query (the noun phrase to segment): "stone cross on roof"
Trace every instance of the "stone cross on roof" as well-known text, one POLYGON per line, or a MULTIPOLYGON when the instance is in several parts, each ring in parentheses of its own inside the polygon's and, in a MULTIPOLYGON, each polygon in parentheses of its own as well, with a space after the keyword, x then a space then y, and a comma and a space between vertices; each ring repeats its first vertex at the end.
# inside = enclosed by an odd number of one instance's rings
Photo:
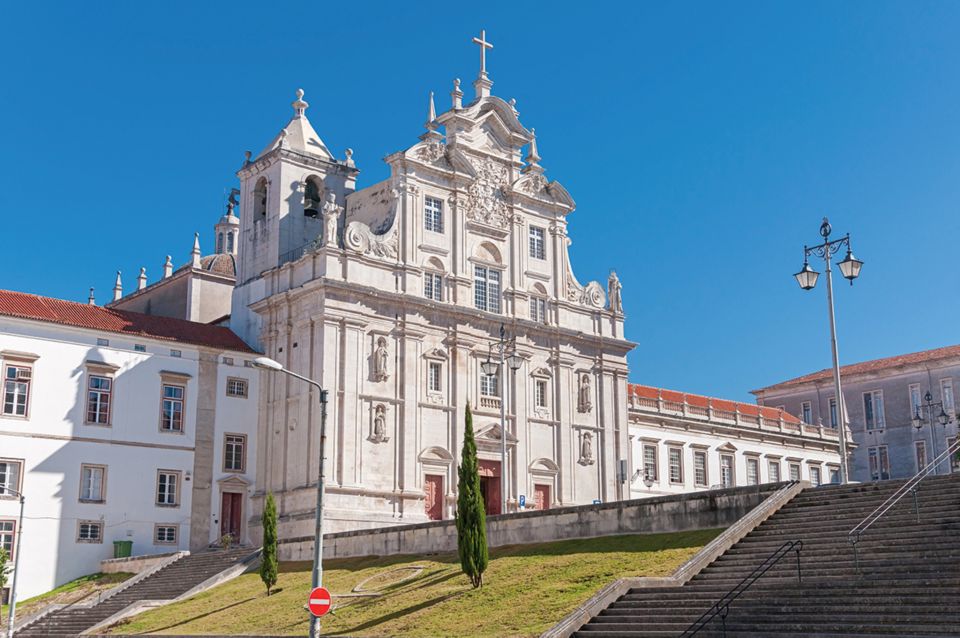
POLYGON ((493 83, 488 78, 486 68, 486 49, 493 49, 493 45, 485 39, 485 30, 481 29, 480 38, 474 37, 472 41, 480 46, 481 64, 480 71, 477 78, 474 83, 474 86, 478 97, 488 97, 493 83))

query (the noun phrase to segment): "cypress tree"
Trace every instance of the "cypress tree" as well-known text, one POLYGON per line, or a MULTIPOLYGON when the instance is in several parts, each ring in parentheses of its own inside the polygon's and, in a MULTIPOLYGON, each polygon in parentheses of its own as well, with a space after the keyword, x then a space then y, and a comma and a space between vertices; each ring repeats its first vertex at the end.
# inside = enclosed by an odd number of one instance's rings
POLYGON ((458 469, 458 494, 456 518, 458 549, 462 570, 470 579, 475 588, 482 586, 482 576, 489 561, 485 522, 485 509, 480 487, 480 478, 470 405, 467 403, 465 414, 465 428, 460 467, 458 469))
POLYGON ((272 493, 267 494, 262 517, 263 539, 263 544, 260 569, 260 576, 267 589, 267 596, 269 596, 271 589, 276 583, 278 578, 277 537, 277 513, 275 501, 272 493))

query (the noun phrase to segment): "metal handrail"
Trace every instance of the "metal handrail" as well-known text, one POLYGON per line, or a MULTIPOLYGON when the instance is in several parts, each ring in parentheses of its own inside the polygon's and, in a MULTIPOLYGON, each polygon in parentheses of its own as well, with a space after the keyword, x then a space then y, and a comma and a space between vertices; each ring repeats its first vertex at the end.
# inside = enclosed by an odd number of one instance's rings
POLYGON ((913 492, 916 515, 919 523, 919 509, 916 492, 920 482, 935 470, 945 460, 960 450, 960 437, 953 444, 905 483, 895 492, 869 514, 848 533, 848 539, 853 548, 856 566, 859 571, 859 559, 857 545, 866 531, 909 492, 913 492))
POLYGON ((792 551, 796 552, 798 584, 802 584, 800 561, 800 552, 803 546, 802 539, 784 543, 768 557, 747 576, 723 596, 709 609, 705 612, 681 634, 681 638, 692 636, 702 629, 719 614, 723 625, 723 635, 726 636, 726 626, 725 621, 728 614, 730 604, 786 555, 792 551))

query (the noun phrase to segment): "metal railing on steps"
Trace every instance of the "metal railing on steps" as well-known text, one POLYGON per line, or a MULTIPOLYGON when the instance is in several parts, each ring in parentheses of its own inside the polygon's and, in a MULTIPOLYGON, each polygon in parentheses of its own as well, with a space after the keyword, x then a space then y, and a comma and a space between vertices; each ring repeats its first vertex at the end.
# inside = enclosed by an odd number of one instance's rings
POLYGON ((960 437, 953 444, 905 483, 881 504, 869 514, 848 533, 848 539, 853 549, 856 568, 860 574, 860 567, 858 545, 866 531, 881 518, 905 496, 909 493, 913 494, 915 512, 918 524, 920 520, 919 503, 917 493, 920 483, 928 476, 933 473, 944 461, 948 461, 954 455, 960 453, 960 437))
POLYGON ((800 557, 800 553, 803 547, 803 540, 787 541, 771 554, 747 576, 725 594, 709 609, 705 612, 681 634, 681 638, 693 636, 719 615, 721 619, 723 636, 726 636, 726 619, 729 614, 729 605, 755 583, 762 576, 770 569, 791 552, 796 552, 797 574, 798 584, 802 584, 800 557))

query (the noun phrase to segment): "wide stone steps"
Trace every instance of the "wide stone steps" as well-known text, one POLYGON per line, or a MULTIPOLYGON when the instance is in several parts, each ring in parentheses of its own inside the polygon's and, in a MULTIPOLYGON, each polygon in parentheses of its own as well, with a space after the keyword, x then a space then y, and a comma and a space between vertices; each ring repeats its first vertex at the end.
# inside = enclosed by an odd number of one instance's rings
MULTIPOLYGON (((573 635, 600 638, 677 637, 787 541, 803 540, 800 560, 802 581, 798 582, 796 554, 791 550, 730 605, 726 623, 726 637, 841 636, 960 636, 960 496, 960 474, 925 479, 917 493, 920 522, 910 492, 871 527, 858 542, 859 571, 848 532, 900 488, 904 481, 889 481, 866 485, 828 486, 805 490, 681 587, 634 588, 606 608, 573 635)), ((696 636, 721 636, 719 616, 696 636)))
POLYGON ((168 600, 173 599, 253 554, 255 550, 248 548, 239 548, 227 551, 219 550, 199 552, 180 559, 166 566, 150 576, 92 607, 69 607, 56 611, 17 631, 18 638, 30 638, 74 636, 98 624, 132 604, 144 600, 168 600))

